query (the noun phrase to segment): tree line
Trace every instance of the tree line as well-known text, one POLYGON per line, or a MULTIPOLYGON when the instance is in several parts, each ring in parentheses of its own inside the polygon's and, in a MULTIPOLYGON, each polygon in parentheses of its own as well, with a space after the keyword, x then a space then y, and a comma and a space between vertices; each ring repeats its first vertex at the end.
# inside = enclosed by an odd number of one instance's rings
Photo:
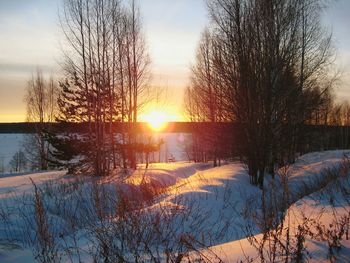
MULTIPOLYGON (((297 155, 303 152, 303 141, 306 131, 304 127, 308 124, 330 124, 334 115, 332 88, 335 84, 337 75, 332 73, 334 54, 331 42, 332 35, 323 28, 320 20, 322 11, 326 7, 324 1, 318 0, 252 0, 212 0, 207 2, 210 18, 210 24, 203 32, 198 46, 196 60, 192 68, 191 82, 187 88, 184 103, 187 114, 192 121, 226 122, 224 121, 236 122, 240 128, 234 144, 238 155, 247 165, 251 181, 255 185, 263 186, 264 176, 267 171, 273 174, 277 166, 294 161, 297 155)), ((222 138, 219 134, 211 134, 211 155, 214 161, 218 156, 222 138)))
POLYGON ((39 70, 28 84, 27 94, 25 100, 28 106, 27 113, 27 121, 37 123, 38 128, 34 136, 27 136, 30 142, 24 144, 36 154, 29 155, 39 162, 38 169, 44 170, 50 167, 68 166, 71 171, 89 173, 102 176, 107 175, 119 167, 136 169, 137 159, 145 157, 148 161, 149 153, 158 150, 163 141, 145 140, 139 138, 132 128, 132 123, 138 122, 138 113, 145 103, 149 102, 152 98, 149 85, 150 73, 150 59, 143 31, 140 11, 135 0, 126 1, 114 0, 99 1, 91 0, 64 0, 59 18, 64 38, 62 43, 63 59, 62 65, 63 77, 54 88, 53 79, 45 80, 39 70), (53 121, 63 123, 87 123, 88 130, 84 133, 58 132, 52 127, 41 124, 53 121), (128 131, 115 131, 112 125, 116 122, 127 123, 128 131), (51 105, 55 109, 48 109, 51 105), (53 93, 48 93, 51 88, 53 93))
MULTIPOLYGON (((253 0, 211 0, 207 2, 211 24, 203 31, 198 47, 189 85, 185 90, 184 107, 190 122, 235 122, 238 128, 223 132, 210 127, 205 131, 194 131, 192 143, 183 146, 189 159, 200 162, 213 160, 214 166, 221 164, 221 160, 230 159, 237 156, 247 165, 252 183, 262 187, 266 171, 272 174, 281 165, 293 162, 298 155, 312 148, 307 146, 309 130, 306 125, 347 125, 349 121, 349 106, 335 103, 332 90, 337 81, 337 74, 333 72, 334 51, 332 45, 332 35, 323 28, 320 20, 325 4, 322 0, 253 0)), ((63 46, 64 59, 62 65, 63 75, 57 88, 53 79, 45 80, 39 70, 28 84, 26 100, 28 107, 28 121, 40 123, 55 121, 63 123, 85 123, 89 129, 84 133, 58 133, 51 128, 43 128, 39 125, 35 136, 29 138, 27 145, 36 146, 35 157, 37 168, 68 166, 72 171, 103 175, 107 175, 117 168, 136 168, 137 159, 148 159, 149 153, 158 149, 162 143, 140 138, 130 127, 138 120, 138 113, 142 106, 152 99, 152 91, 149 85, 150 73, 150 60, 142 27, 140 11, 134 0, 128 2, 116 0, 97 1, 91 0, 65 0, 60 15, 60 21, 65 39, 63 46), (116 121, 128 124, 128 131, 117 132, 112 127, 116 121)), ((344 146, 348 132, 344 130, 344 146)))

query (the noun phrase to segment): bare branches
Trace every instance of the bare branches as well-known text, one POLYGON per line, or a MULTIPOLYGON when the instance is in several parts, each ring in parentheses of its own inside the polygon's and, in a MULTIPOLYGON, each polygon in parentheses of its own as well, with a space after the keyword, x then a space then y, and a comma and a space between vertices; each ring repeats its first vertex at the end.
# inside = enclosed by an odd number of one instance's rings
POLYGON ((326 32, 321 25, 319 15, 323 7, 323 1, 282 0, 282 1, 213 0, 207 2, 212 24, 210 29, 204 32, 199 46, 190 86, 187 91, 186 104, 192 119, 197 120, 224 121, 237 121, 242 129, 238 147, 242 159, 247 163, 253 184, 263 185, 264 174, 267 167, 272 174, 276 163, 293 162, 296 151, 302 152, 302 127, 320 107, 320 103, 332 87, 332 81, 328 70, 333 61, 333 54, 331 46, 331 35, 326 32))
POLYGON ((24 100, 26 102, 27 110, 27 121, 36 123, 36 129, 35 134, 26 136, 24 144, 24 148, 31 163, 32 168, 44 170, 48 169, 49 149, 50 146, 45 137, 44 123, 54 122, 58 107, 57 103, 58 93, 58 88, 52 76, 47 81, 44 77, 40 69, 38 68, 36 73, 28 82, 26 93, 24 100))
MULTIPOLYGON (((59 100, 60 110, 59 121, 88 122, 89 130, 86 136, 89 143, 89 156, 85 159, 91 163, 91 170, 98 175, 103 175, 107 174, 118 165, 118 160, 117 148, 124 148, 116 146, 116 134, 113 128, 113 123, 119 121, 136 122, 139 110, 143 103, 146 94, 149 74, 149 60, 146 43, 143 35, 140 14, 135 1, 131 1, 130 7, 125 7, 120 0, 94 1, 95 0, 77 1, 66 0, 61 16, 61 24, 66 39, 67 47, 64 51, 66 63, 64 67, 67 81, 61 82, 62 93, 59 100)), ((130 133, 127 139, 123 133, 121 145, 134 143, 135 139, 130 133)), ((134 154, 130 153, 128 157, 132 167, 136 166, 134 154)), ((122 152, 123 166, 127 167, 126 154, 122 152)))

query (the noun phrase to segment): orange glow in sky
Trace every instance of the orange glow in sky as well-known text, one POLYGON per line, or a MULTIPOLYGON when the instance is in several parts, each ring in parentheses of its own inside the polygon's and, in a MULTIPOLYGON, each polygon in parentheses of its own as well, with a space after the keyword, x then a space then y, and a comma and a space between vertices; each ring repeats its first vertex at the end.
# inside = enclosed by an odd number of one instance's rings
POLYGON ((153 131, 157 132, 161 131, 165 128, 166 128, 168 122, 170 122, 179 121, 180 117, 170 114, 163 110, 151 110, 153 111, 146 112, 140 115, 140 116, 139 120, 143 122, 147 122, 150 127, 151 127, 153 131))
MULTIPOLYGON (((23 99, 28 81, 39 66, 47 78, 53 73, 58 80, 64 79, 60 65, 63 64, 64 56, 62 49, 65 45, 57 10, 62 10, 63 0, 44 0, 0 1, 0 33, 1 37, 0 46, 0 122, 25 122, 26 106, 23 99)), ((182 93, 187 84, 190 73, 189 64, 195 59, 195 52, 201 31, 207 23, 206 6, 203 0, 138 0, 142 20, 142 25, 148 52, 152 61, 150 70, 152 74, 149 85, 165 88, 173 95, 169 97, 169 102, 178 116, 181 114, 182 102, 182 93)))
MULTIPOLYGON (((58 80, 62 79, 60 68, 64 58, 62 48, 64 36, 61 30, 58 15, 58 10, 63 1, 59 0, 50 0, 0 1, 0 122, 25 122, 26 108, 23 99, 28 81, 39 66, 46 75, 54 74, 58 80)), ((164 113, 166 121, 182 121, 186 117, 179 117, 182 113, 183 93, 185 87, 189 84, 191 71, 190 67, 195 61, 196 52, 201 32, 209 22, 205 0, 140 0, 139 3, 147 46, 147 50, 150 54, 152 77, 149 86, 157 86, 168 89, 169 94, 167 103, 172 105, 170 111, 156 110, 155 111, 164 113)), ((350 6, 350 0, 338 0, 325 11, 323 21, 327 28, 332 28, 337 56, 335 71, 341 72, 341 80, 337 89, 336 94, 340 100, 350 100, 350 38, 349 29, 350 17, 348 13, 350 6)), ((146 119, 139 118, 140 122, 146 119)), ((149 115, 150 111, 145 116, 149 115)))

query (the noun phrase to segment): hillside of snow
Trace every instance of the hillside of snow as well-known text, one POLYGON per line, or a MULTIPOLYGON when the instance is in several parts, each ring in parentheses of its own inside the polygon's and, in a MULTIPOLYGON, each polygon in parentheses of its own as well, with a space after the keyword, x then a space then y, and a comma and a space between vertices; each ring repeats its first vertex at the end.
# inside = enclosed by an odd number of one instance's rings
MULTIPOLYGON (((300 231, 304 231, 305 235, 304 246, 304 254, 303 258, 304 262, 340 262, 345 263, 349 262, 350 256, 350 244, 349 233, 350 227, 349 223, 350 207, 350 182, 349 177, 343 178, 331 183, 321 190, 311 194, 299 200, 290 207, 287 212, 285 221, 288 225, 291 243, 295 241, 300 231)), ((244 238, 228 242, 210 247, 209 259, 211 254, 220 255, 220 259, 224 262, 261 262, 258 251, 252 244, 261 244, 263 239, 263 234, 258 234, 250 238, 244 238)), ((280 233, 281 240, 286 242, 286 225, 280 233)), ((265 247, 264 252, 267 258, 265 262, 269 262, 269 247, 265 247)))
MULTIPOLYGON (((262 191, 249 183, 249 179, 245 167, 240 163, 230 163, 213 169, 211 164, 197 164, 185 162, 151 164, 147 170, 142 165, 122 184, 113 177, 107 178, 76 177, 65 175, 65 171, 38 173, 0 178, 0 262, 35 262, 35 256, 38 250, 31 246, 36 237, 36 213, 33 181, 39 190, 47 216, 50 233, 54 236, 61 262, 93 262, 93 253, 97 253, 92 243, 99 237, 93 232, 97 228, 110 230, 117 220, 113 217, 120 194, 116 193, 116 189, 120 189, 133 198, 135 208, 131 215, 145 221, 143 227, 153 229, 150 225, 157 221, 159 214, 170 221, 158 223, 169 231, 164 234, 165 241, 184 234, 197 242, 204 254, 214 262, 220 258, 225 262, 234 262, 251 258, 259 262, 258 254, 247 235, 252 233, 257 241, 261 236, 261 227, 257 223, 260 216, 261 199, 262 191), (145 190, 162 189, 141 207, 137 206, 145 194, 144 185, 151 185, 145 190), (104 214, 102 222, 99 214, 102 210, 104 214)), ((317 215, 317 220, 327 226, 335 217, 339 219, 350 210, 349 202, 344 197, 348 186, 350 191, 347 174, 338 185, 344 188, 344 192, 335 191, 330 199, 333 187, 331 183, 313 194, 309 191, 325 176, 324 169, 336 169, 348 151, 328 151, 320 153, 311 153, 300 157, 294 165, 281 169, 280 173, 288 177, 289 197, 291 205, 286 214, 289 219, 288 224, 295 227, 306 216, 317 215), (306 196, 301 195, 300 190, 307 192, 306 196)), ((326 241, 315 242, 307 238, 305 245, 310 254, 308 259, 327 263, 328 252, 326 241)), ((265 185, 265 193, 272 202, 272 196, 278 199, 282 197, 281 180, 277 175, 275 180, 268 176, 265 185)), ((349 242, 345 241, 336 257, 346 259, 350 248, 349 242)), ((117 242, 115 235, 110 239, 117 242)), ((156 233, 149 230, 148 234, 156 233)))

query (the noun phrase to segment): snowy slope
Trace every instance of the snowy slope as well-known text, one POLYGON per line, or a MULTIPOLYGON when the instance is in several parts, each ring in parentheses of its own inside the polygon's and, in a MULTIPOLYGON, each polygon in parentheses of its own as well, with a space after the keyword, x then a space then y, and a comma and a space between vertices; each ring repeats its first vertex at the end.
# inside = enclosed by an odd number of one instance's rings
POLYGON ((189 177, 197 173, 197 171, 203 170, 211 168, 212 164, 193 163, 185 162, 177 162, 175 163, 154 163, 149 165, 148 169, 145 169, 145 165, 140 165, 136 171, 128 178, 127 182, 131 184, 138 185, 142 183, 152 183, 161 186, 166 187, 174 185, 178 183, 181 179, 189 177))
MULTIPOLYGON (((295 238, 299 224, 300 225, 306 224, 310 231, 317 233, 319 227, 323 228, 323 234, 328 229, 334 230, 336 227, 336 222, 340 222, 344 216, 349 216, 350 212, 350 181, 349 177, 345 177, 329 185, 325 188, 299 200, 289 208, 286 217, 290 219, 289 223, 291 231, 291 235, 295 238)), ((313 185, 315 178, 320 178, 324 169, 337 167, 345 154, 350 154, 346 151, 329 151, 320 153, 311 153, 303 156, 292 166, 287 169, 290 174, 290 186, 292 190, 297 191, 300 186, 309 183, 313 185)), ((211 254, 218 255, 223 262, 261 262, 258 254, 257 249, 253 247, 250 241, 245 237, 242 230, 242 236, 237 237, 228 242, 210 247, 211 253, 207 253, 209 259, 211 254)), ((308 262, 330 262, 328 244, 326 240, 314 240, 321 237, 313 238, 306 237, 305 248, 307 252, 305 256, 308 262)), ((349 262, 350 258, 350 240, 346 240, 344 236, 341 242, 342 246, 340 250, 335 253, 333 262, 349 262)), ((256 234, 254 238, 259 242, 262 238, 262 234, 256 234)), ((180 192, 189 192, 186 188, 180 192)), ((245 185, 245 189, 249 189, 249 185, 245 185)), ((195 190, 197 193, 201 186, 195 190)), ((215 257, 210 259, 215 261, 215 257)), ((349 223, 346 228, 349 229, 349 223)), ((233 175, 234 178, 238 175, 233 175)), ((245 201, 241 199, 240 202, 245 201)))
MULTIPOLYGON (((205 216, 207 228, 202 231, 210 233, 214 243, 226 242, 230 240, 236 240, 244 238, 245 234, 242 230, 246 224, 246 219, 242 210, 250 206, 252 202, 258 202, 253 200, 260 197, 261 192, 257 187, 250 185, 248 175, 243 165, 239 163, 234 163, 220 167, 199 171, 195 174, 187 178, 181 179, 180 182, 173 186, 169 194, 161 198, 161 202, 171 203, 181 199, 196 203, 200 208, 205 216)), ((344 151, 330 151, 322 153, 310 154, 300 157, 293 166, 289 167, 290 188, 297 193, 300 186, 313 183, 314 179, 320 176, 320 171, 326 168, 335 166, 343 159, 344 151)), ((269 178, 267 178, 267 183, 269 182, 269 178)))
MULTIPOLYGON (((340 223, 344 216, 349 216, 350 211, 349 192, 344 196, 339 190, 339 185, 330 184, 327 188, 303 198, 290 207, 286 217, 290 217, 291 235, 294 239, 297 233, 298 226, 303 225, 307 227, 314 235, 319 233, 317 229, 322 228, 323 235, 327 235, 327 231, 336 231, 337 226, 336 222, 340 223), (307 218, 307 223, 305 223, 305 218, 307 218)), ((242 239, 233 241, 211 247, 210 250, 216 254, 225 262, 248 262, 247 259, 254 260, 253 262, 261 262, 257 250, 251 244, 247 238, 242 239)), ((328 243, 326 239, 322 240, 319 236, 311 238, 307 233, 304 248, 308 252, 304 254, 304 259, 308 262, 331 262, 328 243)), ((346 239, 346 233, 341 240, 341 247, 339 250, 335 249, 333 258, 333 262, 339 262, 348 263, 350 260, 350 240, 346 239)), ((342 186, 346 185, 347 191, 350 191, 350 183, 348 178, 339 182, 342 186)), ((261 241, 263 234, 257 234, 254 239, 261 241)), ((349 230, 349 225, 347 224, 345 232, 349 230)))
POLYGON ((47 181, 52 180, 60 180, 66 173, 66 171, 54 171, 52 172, 45 172, 28 174, 20 175, 14 175, 6 177, 0 178, 0 199, 9 197, 13 194, 20 195, 27 193, 31 193, 33 189, 33 185, 31 180, 40 187, 41 184, 47 181))
MULTIPOLYGON (((178 229, 187 233, 191 233, 195 238, 204 238, 213 251, 217 254, 226 262, 234 262, 239 259, 243 259, 245 254, 256 258, 256 251, 249 245, 244 228, 247 223, 244 209, 253 205, 258 205, 257 196, 261 195, 261 190, 251 185, 245 167, 239 163, 233 163, 212 169, 211 164, 198 164, 179 162, 180 163, 152 164, 146 171, 142 165, 128 180, 126 184, 137 188, 141 182, 151 182, 156 185, 167 188, 168 192, 156 197, 154 205, 149 209, 156 209, 161 205, 169 207, 176 207, 180 205, 186 210, 195 208, 199 213, 187 222, 182 222, 178 229)), ((23 222, 17 219, 17 213, 30 213, 34 211, 26 208, 25 203, 17 203, 21 200, 33 200, 32 186, 30 181, 31 177, 47 196, 44 201, 53 223, 56 232, 64 231, 59 228, 65 226, 65 218, 57 209, 54 202, 70 202, 63 207, 76 207, 78 212, 80 207, 90 207, 85 202, 93 181, 88 178, 83 178, 83 182, 68 187, 63 183, 72 180, 61 172, 52 172, 2 178, 0 180, 0 262, 31 262, 28 249, 15 249, 14 243, 2 242, 8 233, 8 226, 1 217, 2 213, 10 208, 9 222, 16 237, 21 238, 23 222), (66 194, 62 200, 58 198, 60 193, 66 194)), ((310 178, 317 178, 322 170, 328 167, 338 166, 343 157, 344 151, 327 151, 329 152, 307 154, 303 156, 292 166, 288 167, 288 175, 290 179, 290 188, 296 192, 301 185, 314 182, 310 178)), ((312 212, 312 208, 321 209, 320 203, 328 209, 329 198, 310 195, 293 205, 290 211, 295 207, 302 211, 312 212)), ((100 185, 108 189, 115 189, 116 183, 112 177, 98 180, 100 185)), ((86 253, 83 258, 85 262, 93 262, 86 253)), ((316 245, 314 250, 324 251, 324 245, 320 246, 316 245)), ((254 228, 253 231, 259 239, 259 228, 254 228)), ((83 238, 79 243, 82 248, 87 244, 83 238)), ((325 255, 321 253, 317 260, 325 259, 325 255)), ((296 221, 298 217, 297 213, 293 212, 296 221)), ((268 177, 267 184, 271 181, 268 177)), ((311 248, 311 244, 306 244, 311 248)))
MULTIPOLYGON (((8 233, 9 227, 5 223, 6 221, 11 219, 11 213, 15 213, 15 210, 20 211, 24 211, 22 202, 19 202, 19 198, 28 194, 32 195, 33 189, 34 188, 31 179, 39 188, 43 184, 51 181, 62 180, 65 175, 66 171, 58 171, 54 172, 46 172, 21 175, 11 175, 6 177, 0 178, 0 209, 2 218, 0 226, 0 262, 9 262, 13 263, 36 262, 33 257, 32 253, 30 249, 24 249, 15 242, 11 243, 5 238, 8 233), (5 217, 4 210, 5 208, 9 208, 9 218, 5 217)), ((18 221, 15 225, 16 227, 22 223, 18 221)))

